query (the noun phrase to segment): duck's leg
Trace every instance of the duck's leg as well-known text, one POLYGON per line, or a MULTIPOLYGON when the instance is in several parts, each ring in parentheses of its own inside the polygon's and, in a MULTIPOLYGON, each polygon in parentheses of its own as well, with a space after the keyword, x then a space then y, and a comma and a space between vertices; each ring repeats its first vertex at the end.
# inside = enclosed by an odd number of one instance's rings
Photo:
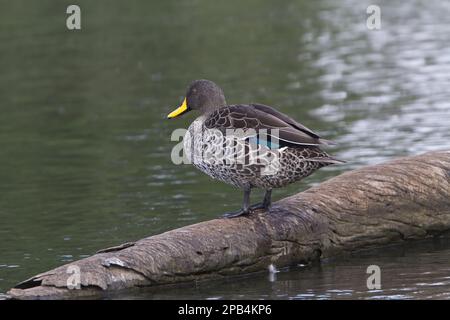
POLYGON ((263 202, 250 206, 250 210, 264 209, 268 209, 270 207, 271 203, 271 196, 272 190, 270 189, 268 190, 266 190, 264 197, 263 202))
POLYGON ((236 217, 247 214, 250 212, 249 207, 250 199, 250 195, 251 189, 249 188, 244 190, 244 195, 243 204, 241 209, 235 212, 231 212, 223 214, 222 217, 225 218, 231 218, 236 217))

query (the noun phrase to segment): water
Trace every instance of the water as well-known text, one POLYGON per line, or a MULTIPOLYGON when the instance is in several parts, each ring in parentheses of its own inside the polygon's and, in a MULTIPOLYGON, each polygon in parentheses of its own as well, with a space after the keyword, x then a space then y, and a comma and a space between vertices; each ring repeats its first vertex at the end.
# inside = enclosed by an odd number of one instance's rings
MULTIPOLYGON (((65 6, 49 0, 35 1, 0 2, 0 147, 0 294, 29 276, 89 255, 100 249, 215 217, 226 211, 234 210, 241 200, 241 193, 226 185, 213 181, 192 167, 172 165, 170 133, 177 127, 186 127, 195 118, 192 114, 175 121, 166 121, 165 117, 181 100, 186 85, 195 78, 209 78, 223 87, 229 103, 258 102, 272 105, 338 143, 330 152, 348 161, 346 165, 323 169, 304 181, 275 192, 276 199, 298 192, 347 170, 405 155, 450 148, 450 22, 450 3, 438 1, 381 1, 382 30, 371 31, 366 28, 366 9, 371 1, 309 2, 229 1, 220 3, 198 0, 153 2, 137 1, 125 4, 119 1, 77 1, 82 9, 82 31, 70 32, 65 27, 65 6)), ((406 248, 407 254, 374 252, 324 262, 319 265, 282 270, 271 282, 265 273, 248 276, 245 280, 205 283, 193 288, 180 287, 139 292, 133 297, 246 298, 444 298, 449 286, 450 245, 445 242, 439 246, 411 244, 406 248), (367 292, 365 268, 370 264, 381 264, 384 279, 382 292, 367 292)))

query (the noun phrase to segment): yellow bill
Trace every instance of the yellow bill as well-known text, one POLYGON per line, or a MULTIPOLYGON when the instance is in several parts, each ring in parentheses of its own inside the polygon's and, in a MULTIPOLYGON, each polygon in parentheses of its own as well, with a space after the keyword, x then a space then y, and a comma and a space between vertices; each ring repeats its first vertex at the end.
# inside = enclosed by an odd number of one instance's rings
POLYGON ((169 114, 167 117, 168 119, 173 118, 179 116, 184 113, 188 111, 187 101, 186 98, 185 98, 180 106, 169 114))

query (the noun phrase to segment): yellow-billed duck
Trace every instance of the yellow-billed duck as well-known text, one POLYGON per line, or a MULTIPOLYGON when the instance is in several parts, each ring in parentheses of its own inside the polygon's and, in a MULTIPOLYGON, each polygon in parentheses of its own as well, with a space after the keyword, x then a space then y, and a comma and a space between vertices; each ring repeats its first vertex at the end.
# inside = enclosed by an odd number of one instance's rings
POLYGON ((234 217, 246 214, 257 209, 268 209, 271 204, 271 189, 282 187, 308 176, 321 167, 345 162, 335 159, 318 147, 322 145, 329 145, 330 141, 320 138, 319 135, 293 119, 269 106, 254 103, 248 104, 227 105, 224 94, 221 88, 213 82, 208 80, 195 80, 189 86, 185 97, 180 107, 169 114, 168 118, 177 117, 192 110, 197 110, 201 114, 190 126, 184 138, 184 152, 193 165, 211 177, 243 189, 244 197, 242 208, 235 212, 225 214, 224 217, 234 217), (252 188, 260 188, 266 190, 263 202, 250 206, 250 193, 252 188))

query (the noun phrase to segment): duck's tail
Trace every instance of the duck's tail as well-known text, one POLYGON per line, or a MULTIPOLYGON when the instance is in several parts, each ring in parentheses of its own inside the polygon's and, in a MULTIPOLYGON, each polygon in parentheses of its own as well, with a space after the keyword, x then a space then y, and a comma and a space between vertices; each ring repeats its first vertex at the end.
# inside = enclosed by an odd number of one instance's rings
POLYGON ((347 162, 348 161, 341 160, 330 156, 328 157, 308 158, 307 161, 318 162, 329 164, 343 164, 347 162))
POLYGON ((319 144, 324 145, 332 146, 337 144, 336 142, 329 140, 321 138, 318 139, 319 143, 319 144))

